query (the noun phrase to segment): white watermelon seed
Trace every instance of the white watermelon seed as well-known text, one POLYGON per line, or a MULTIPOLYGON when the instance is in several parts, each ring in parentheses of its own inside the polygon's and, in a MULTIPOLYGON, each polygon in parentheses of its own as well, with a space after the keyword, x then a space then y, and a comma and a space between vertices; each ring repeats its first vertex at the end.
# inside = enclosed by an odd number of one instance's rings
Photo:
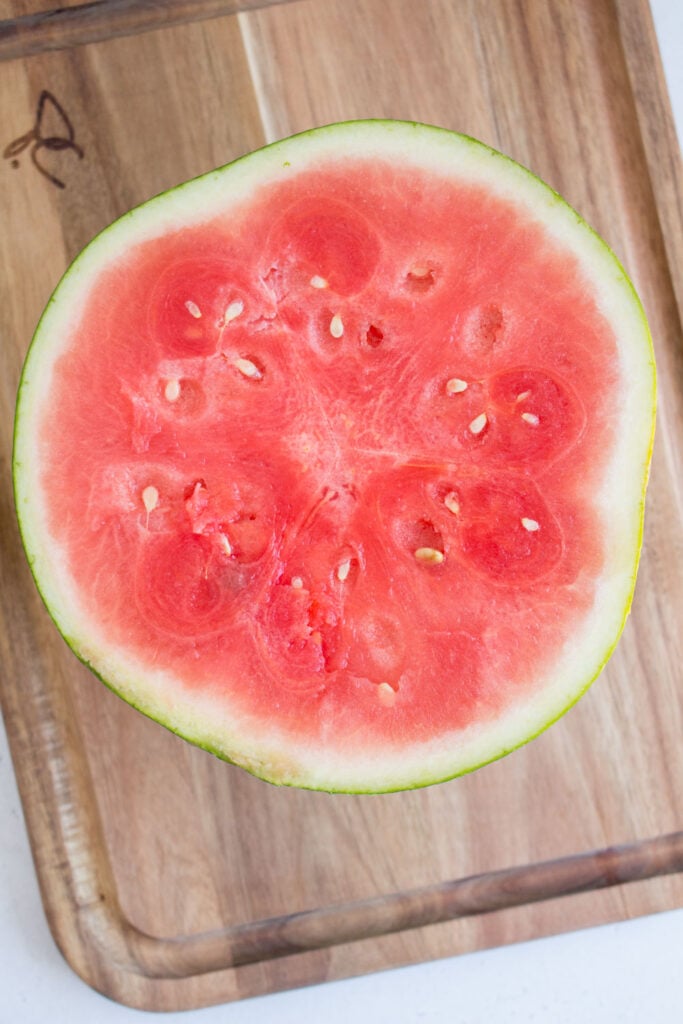
POLYGON ((229 304, 225 311, 224 318, 225 323, 228 324, 239 316, 244 311, 244 303, 240 300, 236 300, 229 304))
POLYGON ((262 373, 252 361, 246 358, 239 358, 235 360, 234 365, 239 372, 246 377, 252 379, 262 379, 262 373))
POLYGON ((450 378, 446 384, 446 390, 448 394, 456 394, 464 392, 468 386, 467 382, 458 378, 450 378))
POLYGON ((472 434, 476 435, 480 434, 488 422, 486 413, 482 413, 469 423, 469 429, 472 434))
POLYGON ((523 420, 531 425, 538 425, 539 421, 539 418, 535 413, 525 412, 520 415, 523 420))
POLYGON ((521 523, 524 529, 530 532, 537 532, 540 528, 539 524, 536 520, 529 518, 523 517, 521 520, 521 523))
POLYGON ((201 318, 202 314, 200 308, 192 300, 188 300, 185 302, 185 306, 191 316, 197 319, 201 318))
POLYGON ((415 278, 425 278, 429 276, 431 272, 429 267, 420 265, 411 268, 409 275, 415 278))
POLYGON ((351 564, 350 559, 346 559, 338 566, 337 571, 337 577, 339 581, 344 582, 348 577, 350 572, 351 564))
POLYGON ((313 288, 320 289, 325 289, 329 287, 328 281, 324 278, 318 275, 314 275, 310 280, 310 284, 313 288))
POLYGON ((330 321, 329 330, 331 335, 336 339, 341 338, 344 332, 344 326, 340 314, 335 314, 330 321))
POLYGON ((523 401, 529 397, 531 393, 529 390, 526 390, 517 395, 516 400, 517 403, 523 401))
POLYGON ((181 391, 180 381, 176 379, 171 379, 167 381, 164 392, 166 400, 170 402, 174 402, 179 398, 181 391))
POLYGON ((460 511, 460 505, 454 492, 449 492, 444 499, 444 506, 454 515, 458 515, 460 511))
POLYGON ((228 538, 225 534, 221 533, 219 535, 219 541, 224 551, 227 556, 232 556, 232 547, 228 538))
POLYGON ((381 702, 387 706, 391 706, 395 703, 396 693, 393 687, 388 682, 381 682, 377 688, 377 695, 381 702))
POLYGON ((414 557, 419 561, 430 564, 441 564, 444 560, 444 556, 443 552, 435 548, 429 547, 420 547, 414 551, 414 557))
POLYGON ((145 509, 149 513, 157 507, 159 496, 158 490, 153 486, 149 484, 142 492, 142 499, 145 509))
POLYGON ((299 576, 293 576, 291 582, 292 588, 297 589, 303 589, 303 579, 299 576))

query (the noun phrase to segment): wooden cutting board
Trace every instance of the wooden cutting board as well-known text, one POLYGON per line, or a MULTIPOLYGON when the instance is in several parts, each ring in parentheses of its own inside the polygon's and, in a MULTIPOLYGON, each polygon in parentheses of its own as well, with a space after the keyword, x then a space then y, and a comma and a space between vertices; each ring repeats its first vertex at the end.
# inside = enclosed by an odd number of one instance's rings
POLYGON ((679 158, 649 14, 644 0, 309 0, 279 4, 113 0, 44 17, 44 0, 0 0, 0 232, 2 491, 0 507, 2 704, 46 910, 56 940, 75 970, 101 992, 132 1005, 160 1010, 191 1007, 433 958, 683 905, 683 821, 683 348, 681 333, 683 242, 679 158), (420 792, 360 798, 278 790, 185 744, 114 697, 79 664, 57 635, 33 587, 16 530, 9 482, 13 407, 20 366, 39 314, 66 265, 99 229, 147 197, 270 140, 327 121, 366 116, 425 120, 475 135, 528 165, 566 196, 607 239, 633 275, 650 318, 659 363, 660 407, 642 567, 632 617, 610 666, 582 703, 532 745, 468 777, 420 792))

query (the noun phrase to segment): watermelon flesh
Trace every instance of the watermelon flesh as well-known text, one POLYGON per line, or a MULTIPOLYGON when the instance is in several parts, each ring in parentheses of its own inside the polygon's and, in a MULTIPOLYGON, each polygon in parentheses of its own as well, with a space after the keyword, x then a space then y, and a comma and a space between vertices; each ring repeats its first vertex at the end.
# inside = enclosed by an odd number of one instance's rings
POLYGON ((68 273, 36 334, 20 389, 15 460, 18 512, 32 568, 49 609, 76 652, 122 696, 172 729, 273 782, 339 790, 380 791, 440 781, 489 761, 534 735, 576 700, 600 670, 616 641, 630 603, 641 533, 643 496, 652 438, 654 379, 650 340, 640 305, 617 261, 562 201, 520 168, 471 140, 422 126, 361 122, 324 129, 279 144, 148 204, 101 235, 68 273))

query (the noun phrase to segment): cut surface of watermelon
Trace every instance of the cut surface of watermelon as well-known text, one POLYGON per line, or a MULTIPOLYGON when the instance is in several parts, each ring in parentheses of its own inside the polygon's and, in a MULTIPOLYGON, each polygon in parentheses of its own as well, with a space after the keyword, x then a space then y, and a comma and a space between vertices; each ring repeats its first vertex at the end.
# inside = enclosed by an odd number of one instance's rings
POLYGON ((654 417, 654 363, 641 304, 616 258, 564 201, 522 167, 473 140, 433 127, 395 122, 353 122, 320 129, 280 142, 154 199, 116 222, 89 245, 65 275, 40 322, 24 368, 17 407, 14 474, 18 517, 32 570, 51 615, 76 654, 126 700, 179 734, 272 782, 343 791, 385 791, 442 781, 497 758, 537 734, 577 700, 609 658, 629 609, 637 565, 654 417))

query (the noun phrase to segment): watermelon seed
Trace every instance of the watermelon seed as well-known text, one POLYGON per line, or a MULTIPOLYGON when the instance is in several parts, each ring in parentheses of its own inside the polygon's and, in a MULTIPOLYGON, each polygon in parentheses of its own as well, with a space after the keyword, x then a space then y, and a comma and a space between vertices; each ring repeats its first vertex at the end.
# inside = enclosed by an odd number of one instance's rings
POLYGON ((318 275, 314 275, 310 280, 310 284, 313 288, 320 289, 325 289, 329 287, 328 281, 324 278, 318 275))
POLYGON ((197 319, 201 318, 202 314, 200 308, 192 300, 188 300, 185 302, 185 306, 191 316, 197 319))
POLYGON ((164 392, 166 400, 170 402, 175 402, 180 396, 181 390, 180 381, 176 379, 172 379, 167 381, 164 392))
POLYGON ((415 550, 414 555, 417 560, 429 564, 441 564, 444 560, 444 553, 436 548, 430 547, 420 547, 415 550))
POLYGON ((331 335, 336 339, 342 338, 344 331, 344 326, 340 314, 335 314, 330 321, 329 330, 331 335))
POLYGON ((516 403, 523 401, 529 397, 531 393, 529 390, 526 390, 517 395, 516 399, 516 403))
POLYGON ((142 492, 142 499, 145 509, 149 513, 157 507, 159 496, 158 490, 153 486, 149 484, 142 492))
POLYGON ((521 520, 521 523, 524 529, 530 532, 537 532, 540 528, 539 524, 536 520, 529 518, 523 517, 521 520))
POLYGON ((416 265, 410 269, 407 275, 408 283, 416 290, 428 290, 434 283, 434 273, 428 266, 420 265, 416 265))
POLYGON ((539 422, 539 417, 533 413, 525 412, 521 414, 521 418, 526 422, 530 424, 536 426, 539 422))
POLYGON ((392 686, 387 682, 381 682, 377 688, 377 693, 380 700, 385 706, 392 706, 395 702, 396 696, 396 692, 392 686))
POLYGON ((470 422, 469 427, 470 432, 474 435, 480 434, 486 426, 488 421, 486 413, 482 413, 470 422))
POLYGON ((241 374, 250 379, 258 380, 262 378, 263 374, 257 366, 252 360, 245 358, 237 358, 234 364, 236 368, 241 374))
POLYGON ((351 567, 351 563, 350 559, 346 559, 338 566, 337 571, 337 577, 340 582, 344 582, 348 578, 350 571, 351 567))
POLYGON ((221 533, 219 535, 219 541, 224 551, 227 556, 232 556, 232 547, 228 538, 225 534, 221 533))
MULTIPOLYGON (((194 499, 201 499, 202 492, 207 491, 207 486, 205 480, 200 478, 187 486, 184 490, 184 499, 186 502, 194 499)), ((200 510, 201 511, 205 506, 203 503, 200 510)))
POLYGON ((244 303, 240 300, 236 300, 229 304, 225 311, 224 318, 224 322, 226 325, 241 315, 244 309, 244 303))
POLYGON ((291 582, 291 587, 295 589, 303 589, 303 579, 299 576, 293 576, 291 582))
POLYGON ((158 490, 153 485, 149 485, 142 490, 142 501, 147 513, 146 518, 146 529, 149 525, 149 518, 150 514, 157 506, 159 498, 158 490))
POLYGON ((446 384, 446 392, 451 395, 464 392, 468 386, 467 382, 458 378, 450 378, 446 384))
POLYGON ((449 492, 444 499, 444 506, 454 515, 458 515, 460 511, 460 505, 454 492, 449 492))

